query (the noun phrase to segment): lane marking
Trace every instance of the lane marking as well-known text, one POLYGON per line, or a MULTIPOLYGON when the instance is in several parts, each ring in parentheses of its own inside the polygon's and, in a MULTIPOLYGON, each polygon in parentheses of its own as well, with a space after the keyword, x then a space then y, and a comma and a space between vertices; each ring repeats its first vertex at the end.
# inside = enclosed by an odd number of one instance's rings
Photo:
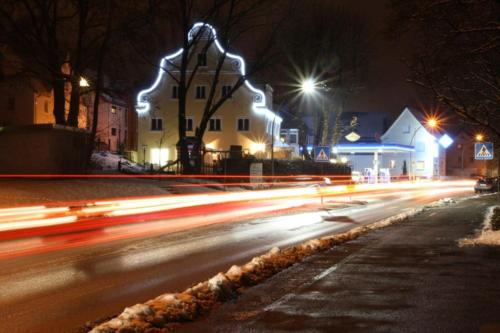
POLYGON ((313 282, 315 282, 322 279, 323 278, 334 271, 338 268, 338 265, 335 265, 325 270, 319 274, 314 277, 313 278, 313 282))

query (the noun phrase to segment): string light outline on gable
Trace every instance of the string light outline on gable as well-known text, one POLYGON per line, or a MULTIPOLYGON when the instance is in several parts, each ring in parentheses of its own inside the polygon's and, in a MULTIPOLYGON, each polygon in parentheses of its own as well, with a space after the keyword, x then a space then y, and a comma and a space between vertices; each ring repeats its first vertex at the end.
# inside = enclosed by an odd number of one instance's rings
MULTIPOLYGON (((137 100, 136 111, 140 114, 147 113, 150 109, 150 103, 143 97, 156 89, 161 82, 163 75, 168 61, 179 56, 184 51, 182 47, 179 50, 162 58, 159 71, 156 79, 152 86, 139 92, 137 96, 137 100)), ((254 87, 249 81, 245 79, 245 86, 260 97, 259 101, 252 101, 252 110, 258 114, 263 114, 268 120, 273 120, 278 124, 282 123, 282 118, 266 107, 266 98, 264 92, 254 87)), ((216 31, 210 24, 199 22, 194 24, 188 33, 189 40, 192 40, 194 30, 202 26, 207 27, 211 32, 214 37, 214 42, 219 51, 226 54, 227 57, 239 61, 241 65, 239 69, 242 76, 246 76, 246 65, 244 59, 240 56, 225 51, 218 41, 216 31)))

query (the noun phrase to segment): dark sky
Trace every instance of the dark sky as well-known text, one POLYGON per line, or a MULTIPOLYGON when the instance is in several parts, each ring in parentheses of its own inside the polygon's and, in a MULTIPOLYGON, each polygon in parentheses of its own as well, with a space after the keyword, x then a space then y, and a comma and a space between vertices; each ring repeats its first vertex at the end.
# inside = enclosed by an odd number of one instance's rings
POLYGON ((350 108, 354 111, 379 112, 386 112, 393 116, 397 116, 405 106, 417 106, 420 104, 413 86, 405 82, 407 75, 406 67, 400 58, 404 55, 405 48, 385 38, 383 30, 386 29, 387 20, 389 15, 389 10, 386 6, 386 0, 338 0, 339 3, 358 11, 365 16, 372 27, 373 37, 374 57, 371 66, 372 71, 370 79, 365 88, 353 101, 350 108))

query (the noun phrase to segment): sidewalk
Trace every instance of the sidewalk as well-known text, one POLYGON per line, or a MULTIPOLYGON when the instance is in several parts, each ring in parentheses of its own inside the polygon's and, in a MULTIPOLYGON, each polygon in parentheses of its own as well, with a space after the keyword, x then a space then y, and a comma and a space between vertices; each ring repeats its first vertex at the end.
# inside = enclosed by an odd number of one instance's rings
POLYGON ((458 240, 473 236, 482 226, 487 207, 499 203, 497 195, 464 201, 449 207, 433 208, 403 223, 370 233, 344 245, 314 256, 278 274, 264 283, 245 291, 237 300, 223 304, 204 320, 178 327, 178 331, 189 332, 427 332, 500 332, 500 247, 458 247, 458 240))

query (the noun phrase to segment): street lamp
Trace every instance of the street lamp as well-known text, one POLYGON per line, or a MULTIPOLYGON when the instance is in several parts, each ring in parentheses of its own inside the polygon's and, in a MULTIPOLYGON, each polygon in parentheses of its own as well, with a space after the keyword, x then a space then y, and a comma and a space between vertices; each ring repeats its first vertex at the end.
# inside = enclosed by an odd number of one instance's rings
MULTIPOLYGON (((321 90, 327 92, 331 90, 326 84, 322 82, 318 82, 310 78, 305 80, 301 84, 301 89, 304 94, 309 95, 315 94, 317 90, 321 90)), ((325 98, 324 94, 321 98, 321 111, 323 115, 323 131, 321 137, 321 144, 326 145, 328 143, 322 140, 324 139, 326 140, 328 133, 328 128, 329 120, 326 114, 325 107, 325 98)))
POLYGON ((479 133, 475 135, 475 140, 478 142, 482 142, 484 140, 484 136, 481 134, 479 133))
POLYGON ((309 79, 304 80, 301 84, 301 89, 303 93, 307 94, 311 94, 315 92, 316 88, 316 82, 312 79, 309 78, 309 79))
MULTIPOLYGON (((439 127, 439 121, 438 119, 434 117, 429 117, 431 118, 426 119, 425 124, 420 124, 420 126, 416 128, 413 134, 409 144, 411 146, 416 135, 419 130, 426 125, 430 128, 433 129, 439 127)), ((409 155, 410 165, 410 180, 413 180, 414 174, 415 174, 412 161, 412 151, 410 151, 410 157, 409 155)))

